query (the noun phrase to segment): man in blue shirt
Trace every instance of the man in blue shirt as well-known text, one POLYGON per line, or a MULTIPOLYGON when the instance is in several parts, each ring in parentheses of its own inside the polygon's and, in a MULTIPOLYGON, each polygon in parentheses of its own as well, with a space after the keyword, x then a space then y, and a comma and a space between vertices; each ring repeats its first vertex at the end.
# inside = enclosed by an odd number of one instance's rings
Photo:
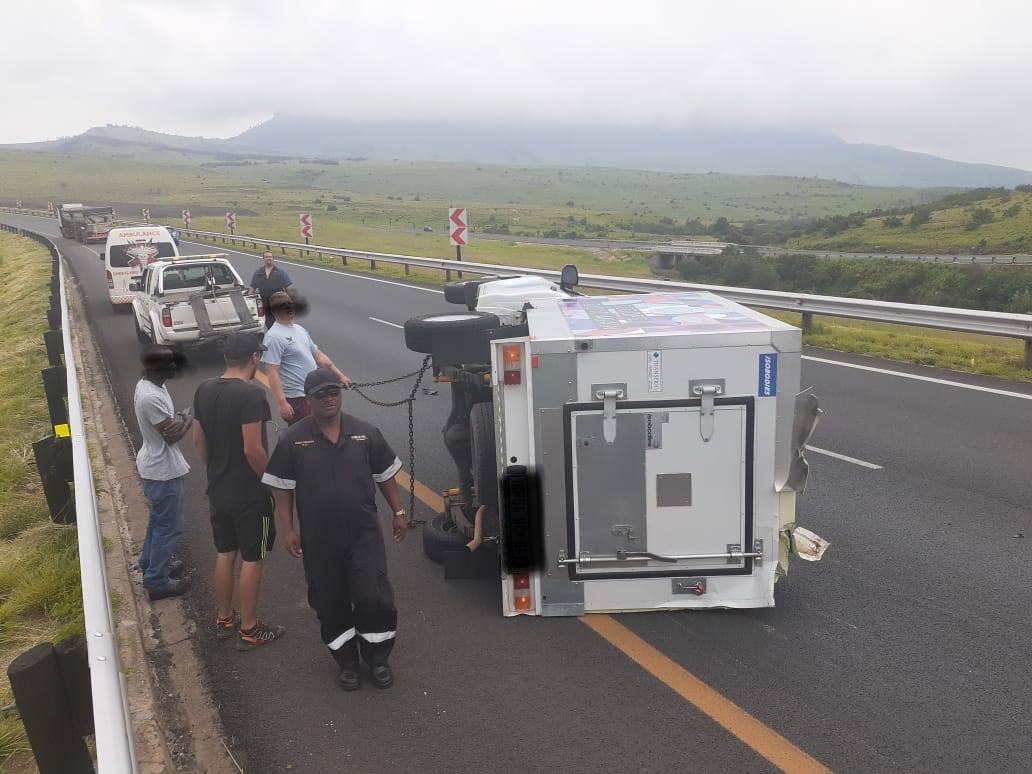
POLYGON ((265 335, 263 343, 266 349, 262 356, 261 361, 281 417, 290 425, 309 415, 309 404, 305 397, 304 385, 306 377, 317 368, 328 368, 346 387, 352 383, 315 344, 305 328, 294 322, 295 313, 293 299, 285 292, 276 292, 269 298, 269 309, 275 322, 265 335))
POLYGON ((292 299, 296 294, 294 286, 290 277, 286 271, 275 265, 273 253, 267 249, 263 255, 263 265, 258 267, 252 276, 250 286, 258 292, 266 311, 265 320, 267 329, 272 328, 273 318, 269 313, 270 299, 274 293, 282 291, 287 292, 292 299))

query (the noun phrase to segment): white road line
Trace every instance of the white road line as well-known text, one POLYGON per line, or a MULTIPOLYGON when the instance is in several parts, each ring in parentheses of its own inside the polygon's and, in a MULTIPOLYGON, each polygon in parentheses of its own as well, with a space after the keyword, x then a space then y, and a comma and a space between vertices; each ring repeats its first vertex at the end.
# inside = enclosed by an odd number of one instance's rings
MULTIPOLYGON (((326 272, 345 277, 359 279, 397 286, 430 293, 443 294, 443 291, 411 284, 380 279, 344 271, 339 271, 328 268, 286 260, 281 260, 277 258, 276 262, 300 268, 326 272)), ((232 253, 253 258, 260 260, 260 255, 226 248, 220 248, 216 252, 232 253)), ((205 244, 182 240, 186 243, 207 248, 213 246, 205 244)))
POLYGON ((801 359, 814 362, 839 366, 888 375, 914 380, 989 393, 1003 396, 1028 400, 1032 400, 1032 394, 1023 393, 941 379, 857 364, 803 355, 801 359))
POLYGON ((809 445, 804 446, 809 451, 858 465, 873 470, 880 470, 884 467, 879 465, 852 457, 823 449, 809 445))
POLYGON ((401 329, 405 326, 391 322, 374 317, 367 318, 376 322, 380 323, 397 328, 401 329))

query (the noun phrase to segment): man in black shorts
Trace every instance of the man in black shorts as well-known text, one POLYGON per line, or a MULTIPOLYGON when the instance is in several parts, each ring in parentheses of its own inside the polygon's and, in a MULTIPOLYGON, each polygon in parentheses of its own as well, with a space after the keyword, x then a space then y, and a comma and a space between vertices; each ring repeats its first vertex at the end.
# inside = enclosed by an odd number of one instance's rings
POLYGON ((284 627, 268 625, 256 616, 263 561, 273 546, 275 531, 270 493, 260 481, 268 461, 265 424, 272 416, 264 391, 253 382, 260 354, 265 348, 253 333, 237 333, 227 338, 224 347, 225 371, 221 377, 207 380, 198 387, 194 399, 194 439, 201 457, 207 465, 208 493, 215 546, 217 551, 214 575, 217 605, 216 635, 220 640, 237 636, 237 650, 246 651, 274 641, 285 633, 284 627), (242 559, 239 579, 240 613, 233 610, 235 564, 238 553, 242 559))

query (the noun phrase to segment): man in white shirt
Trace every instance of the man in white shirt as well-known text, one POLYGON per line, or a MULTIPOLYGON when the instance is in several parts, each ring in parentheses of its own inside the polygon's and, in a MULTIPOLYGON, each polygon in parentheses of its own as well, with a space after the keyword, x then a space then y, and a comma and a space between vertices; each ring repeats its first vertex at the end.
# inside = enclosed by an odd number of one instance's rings
POLYGON ((263 342, 266 349, 262 356, 261 361, 281 417, 290 425, 309 415, 309 405, 305 396, 304 385, 306 377, 317 368, 328 368, 346 387, 352 383, 315 344, 305 328, 295 322, 294 301, 287 292, 276 292, 269 298, 269 310, 274 316, 276 321, 266 333, 263 342))
POLYGON ((177 368, 176 356, 168 346, 150 345, 141 356, 145 372, 135 388, 134 408, 142 439, 136 461, 145 496, 150 506, 149 521, 138 565, 143 573, 143 582, 151 601, 184 594, 190 584, 190 577, 182 577, 182 563, 173 560, 175 548, 183 531, 184 481, 190 467, 176 445, 190 430, 193 420, 188 409, 176 414, 172 399, 164 382, 175 375, 177 368))

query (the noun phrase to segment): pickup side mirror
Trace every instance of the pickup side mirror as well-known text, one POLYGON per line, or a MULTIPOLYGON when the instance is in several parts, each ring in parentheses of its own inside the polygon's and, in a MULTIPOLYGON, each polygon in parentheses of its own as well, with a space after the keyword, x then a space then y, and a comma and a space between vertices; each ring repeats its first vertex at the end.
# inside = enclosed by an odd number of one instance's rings
POLYGON ((129 285, 129 291, 136 292, 141 290, 141 284, 138 282, 131 282, 129 285))
POLYGON ((568 290, 579 284, 579 275, 577 267, 571 263, 563 266, 561 271, 560 284, 561 289, 568 290))
POLYGON ((106 252, 103 251, 99 252, 99 257, 100 261, 104 262, 105 260, 105 253, 106 252))

